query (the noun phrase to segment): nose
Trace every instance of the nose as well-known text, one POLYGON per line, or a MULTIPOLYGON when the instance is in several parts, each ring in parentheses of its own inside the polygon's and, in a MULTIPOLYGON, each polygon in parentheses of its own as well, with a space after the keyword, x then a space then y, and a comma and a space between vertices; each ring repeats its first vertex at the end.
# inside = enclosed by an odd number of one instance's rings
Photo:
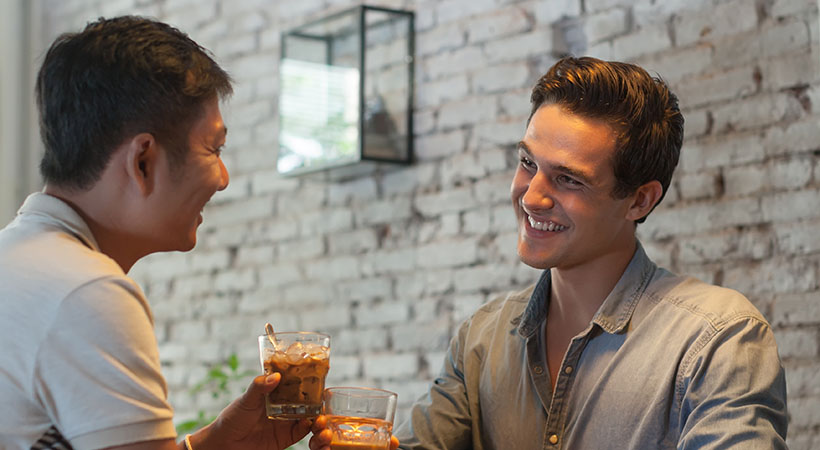
POLYGON ((221 158, 219 158, 220 178, 220 183, 218 187, 219 192, 226 189, 229 183, 229 179, 230 177, 227 168, 221 158))
POLYGON ((536 212, 539 210, 547 210, 553 208, 555 203, 552 194, 551 186, 546 176, 541 172, 537 172, 530 180, 526 190, 521 198, 522 204, 528 211, 536 212))

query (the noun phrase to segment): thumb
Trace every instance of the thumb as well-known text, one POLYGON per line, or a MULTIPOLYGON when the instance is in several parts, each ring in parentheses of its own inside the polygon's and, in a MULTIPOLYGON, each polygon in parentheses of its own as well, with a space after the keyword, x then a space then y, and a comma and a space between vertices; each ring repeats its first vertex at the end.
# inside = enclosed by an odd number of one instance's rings
POLYGON ((269 375, 259 375, 253 379, 249 387, 243 395, 240 400, 244 408, 249 409, 254 409, 262 407, 264 403, 264 396, 274 390, 281 380, 281 374, 277 372, 269 375))

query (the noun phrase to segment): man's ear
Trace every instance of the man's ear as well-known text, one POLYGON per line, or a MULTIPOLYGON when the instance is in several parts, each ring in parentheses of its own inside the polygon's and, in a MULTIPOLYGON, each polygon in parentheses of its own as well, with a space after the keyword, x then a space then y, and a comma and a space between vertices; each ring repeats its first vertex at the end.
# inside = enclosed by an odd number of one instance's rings
POLYGON ((150 195, 155 188, 159 151, 157 143, 153 135, 149 133, 142 133, 133 136, 127 144, 126 155, 126 169, 129 179, 129 184, 136 187, 139 192, 144 196, 150 195))
POLYGON ((639 187, 632 196, 632 202, 627 212, 626 219, 633 221, 641 219, 648 214, 660 199, 663 193, 663 187, 659 181, 653 180, 639 187))

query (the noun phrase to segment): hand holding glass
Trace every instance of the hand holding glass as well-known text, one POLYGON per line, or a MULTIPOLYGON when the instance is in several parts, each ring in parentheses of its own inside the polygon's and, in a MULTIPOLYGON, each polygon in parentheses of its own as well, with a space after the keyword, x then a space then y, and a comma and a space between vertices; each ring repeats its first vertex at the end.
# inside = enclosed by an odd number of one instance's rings
POLYGON ((324 390, 324 408, 323 412, 327 417, 327 424, 333 435, 331 443, 331 450, 389 450, 390 442, 398 395, 392 392, 378 389, 351 387, 333 387, 324 390))

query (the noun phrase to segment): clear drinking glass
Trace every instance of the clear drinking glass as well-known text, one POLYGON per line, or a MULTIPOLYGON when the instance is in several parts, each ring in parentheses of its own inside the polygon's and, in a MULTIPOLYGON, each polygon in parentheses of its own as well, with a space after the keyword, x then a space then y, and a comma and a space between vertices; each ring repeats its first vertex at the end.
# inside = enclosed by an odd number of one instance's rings
POLYGON ((331 387, 324 390, 324 405, 323 414, 327 416, 328 427, 333 433, 331 444, 331 450, 388 450, 390 446, 390 441, 397 402, 397 394, 389 391, 379 389, 356 387, 331 387))
POLYGON ((277 371, 283 376, 278 386, 266 397, 266 408, 267 416, 272 419, 291 419, 312 418, 318 416, 322 409, 322 396, 324 389, 326 376, 329 370, 330 338, 327 334, 308 332, 276 332, 274 342, 266 335, 258 336, 260 361, 266 375, 277 371))

